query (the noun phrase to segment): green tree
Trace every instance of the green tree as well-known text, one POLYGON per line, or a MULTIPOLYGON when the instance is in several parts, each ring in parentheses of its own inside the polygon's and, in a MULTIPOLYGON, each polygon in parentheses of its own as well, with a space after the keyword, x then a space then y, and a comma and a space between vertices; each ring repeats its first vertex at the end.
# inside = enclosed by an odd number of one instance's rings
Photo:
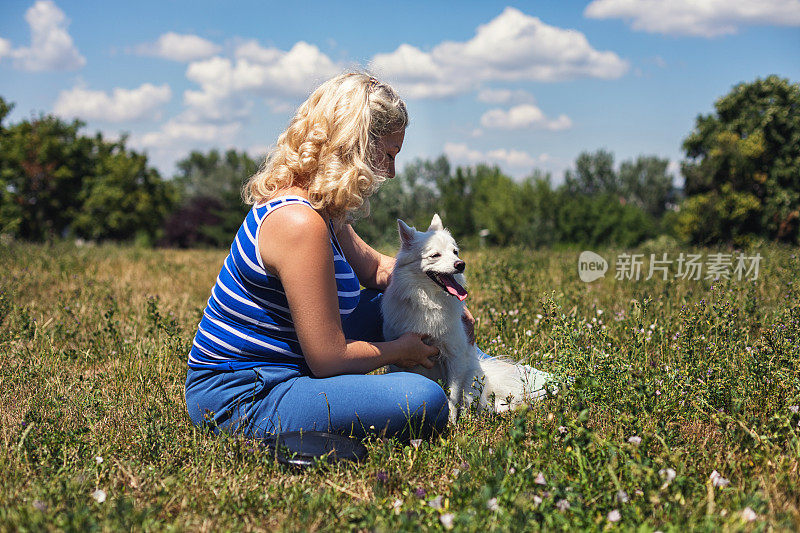
POLYGON ((5 118, 13 109, 14 105, 5 101, 5 99, 0 96, 0 135, 3 128, 2 123, 5 118))
POLYGON ((695 130, 683 141, 687 159, 682 166, 688 211, 680 223, 685 235, 704 235, 710 233, 735 237, 745 232, 785 241, 798 242, 798 223, 800 219, 800 85, 774 75, 748 83, 739 84, 715 103, 715 114, 697 116, 695 130), (728 228, 722 231, 703 213, 710 205, 728 228))
POLYGON ((155 170, 147 166, 146 156, 126 150, 124 137, 120 142, 106 142, 99 133, 94 138, 80 134, 81 121, 66 122, 54 116, 45 115, 5 127, 1 123, 12 107, 0 97, 0 232, 9 233, 19 238, 38 241, 72 235, 98 239, 130 239, 138 235, 145 240, 151 240, 166 213, 172 207, 173 189, 163 182, 155 170))
POLYGON ((243 185, 256 171, 259 164, 245 152, 241 152, 231 149, 222 154, 215 148, 206 153, 193 151, 186 157, 177 163, 178 172, 173 180, 180 186, 183 197, 188 198, 202 196, 218 198, 234 206, 241 206, 241 190, 243 185))
POLYGON ((160 242, 164 245, 184 247, 197 246, 226 247, 230 244, 249 208, 241 199, 242 185, 257 171, 258 163, 244 152, 229 150, 222 154, 215 148, 206 153, 192 151, 188 156, 177 163, 178 172, 174 178, 180 198, 180 207, 164 223, 164 238, 160 242))
POLYGON ((473 214, 473 192, 475 184, 476 174, 473 169, 458 167, 453 176, 444 176, 436 183, 440 194, 439 210, 443 221, 451 231, 455 238, 460 239, 477 234, 477 229, 473 214))
POLYGON ((721 186, 719 191, 713 191, 688 197, 684 202, 673 223, 673 232, 681 239, 703 245, 709 245, 722 242, 745 244, 749 235, 757 233, 761 211, 761 201, 752 193, 735 191, 730 183, 726 183, 721 186))
POLYGON ((95 166, 92 173, 86 176, 78 200, 81 206, 73 221, 72 230, 76 235, 95 240, 124 240, 136 237, 137 241, 151 244, 157 236, 161 223, 174 207, 177 199, 175 186, 162 180, 157 170, 148 166, 146 156, 125 148, 126 139, 111 143, 107 142, 98 134, 95 140, 95 166))
POLYGON ((423 230, 427 228, 433 213, 438 212, 442 215, 445 225, 449 225, 442 206, 438 185, 449 180, 450 166, 446 157, 442 156, 434 160, 426 160, 418 159, 409 163, 395 178, 384 181, 378 190, 369 200, 369 215, 355 221, 355 227, 359 234, 366 242, 376 245, 394 245, 398 240, 396 219, 400 219, 423 230))
POLYGON ((675 194, 673 186, 673 178, 667 171, 669 160, 651 156, 640 156, 634 161, 625 161, 620 165, 619 180, 622 196, 628 201, 643 209, 654 218, 660 218, 664 213, 667 207, 667 203, 674 200, 675 194))
POLYGON ((517 234, 523 219, 523 206, 520 201, 519 186, 509 177, 501 173, 498 167, 489 167, 485 165, 478 165, 474 171, 474 178, 471 202, 473 222, 477 230, 488 230, 487 242, 497 245, 506 245, 511 243, 517 234))
POLYGON ((79 130, 83 124, 78 121, 67 123, 53 116, 41 116, 31 121, 26 120, 3 129, 0 141, 0 232, 8 233, 27 240, 43 240, 62 236, 81 209, 80 196, 85 176, 93 174, 95 163, 95 143, 93 139, 79 135, 79 130))
POLYGON ((614 156, 611 152, 600 149, 593 153, 583 152, 575 159, 575 170, 568 170, 565 174, 565 184, 568 190, 573 193, 590 195, 606 193, 615 194, 621 190, 618 176, 614 168, 614 156))
POLYGON ((523 219, 514 239, 520 243, 537 247, 550 246, 556 243, 557 235, 556 228, 557 212, 557 194, 552 185, 551 175, 537 169, 522 182, 519 192, 523 219))

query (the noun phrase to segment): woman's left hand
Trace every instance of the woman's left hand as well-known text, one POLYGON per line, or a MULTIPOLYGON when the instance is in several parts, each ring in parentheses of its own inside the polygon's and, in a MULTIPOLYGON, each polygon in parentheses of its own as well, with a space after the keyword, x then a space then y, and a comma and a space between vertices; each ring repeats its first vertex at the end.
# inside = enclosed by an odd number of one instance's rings
POLYGON ((469 343, 473 345, 475 344, 475 320, 469 310, 464 306, 463 313, 461 319, 467 335, 469 343))

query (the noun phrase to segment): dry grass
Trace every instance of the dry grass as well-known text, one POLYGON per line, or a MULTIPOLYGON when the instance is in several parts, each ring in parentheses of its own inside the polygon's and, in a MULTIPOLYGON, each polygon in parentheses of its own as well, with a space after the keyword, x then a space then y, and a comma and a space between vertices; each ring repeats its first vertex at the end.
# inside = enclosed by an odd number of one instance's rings
POLYGON ((0 530, 125 529, 361 530, 438 529, 443 515, 452 514, 457 529, 668 529, 794 529, 800 527, 798 415, 789 408, 800 403, 800 321, 795 250, 772 247, 761 249, 765 265, 757 282, 669 281, 620 282, 610 278, 586 286, 575 275, 576 252, 492 250, 468 254, 471 308, 479 322, 479 344, 491 353, 508 353, 569 380, 562 393, 525 411, 501 416, 469 415, 445 437, 415 448, 384 440, 369 441, 370 458, 363 466, 328 465, 297 473, 279 467, 259 444, 234 437, 213 438, 191 427, 183 401, 186 354, 225 252, 146 250, 113 246, 89 248, 13 244, 0 252, 0 472, 0 530), (715 488, 708 480, 712 469, 721 473, 731 484, 715 488), (741 519, 747 506, 759 516, 753 523, 741 519), (675 469, 676 477, 667 484, 660 470, 675 469), (99 488, 108 495, 102 504, 91 496, 99 488), (621 522, 608 522, 609 511, 621 512, 621 522), (627 441, 632 434, 643 438, 639 445, 627 441), (535 483, 541 471, 547 484, 535 483))

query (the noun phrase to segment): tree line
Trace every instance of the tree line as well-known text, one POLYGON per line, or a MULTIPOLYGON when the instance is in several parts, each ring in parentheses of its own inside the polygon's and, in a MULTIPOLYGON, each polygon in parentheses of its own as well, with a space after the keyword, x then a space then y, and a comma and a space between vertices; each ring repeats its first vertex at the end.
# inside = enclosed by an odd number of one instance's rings
MULTIPOLYGON (((386 181, 370 200, 369 213, 353 223, 368 243, 395 243, 397 217, 424 228, 434 212, 439 212, 456 238, 496 245, 556 246, 566 244, 632 246, 657 235, 668 234, 681 241, 705 245, 719 243, 741 245, 754 238, 800 243, 800 85, 775 76, 740 84, 716 101, 714 113, 698 116, 694 127, 682 144, 687 158, 682 163, 683 188, 676 187, 665 158, 643 155, 616 165, 613 153, 603 150, 581 153, 558 186, 550 175, 536 169, 524 180, 513 180, 497 167, 481 164, 453 169, 446 157, 411 162, 395 179, 386 181)), ((128 148, 126 136, 115 140, 81 134, 81 121, 68 122, 47 114, 6 126, 3 122, 13 107, 0 97, 0 233, 31 242, 73 237, 97 241, 135 241, 141 244, 177 247, 227 247, 247 210, 239 195, 243 182, 257 170, 258 162, 242 151, 192 152, 177 164, 177 174, 167 180, 148 164, 146 155, 128 148)))

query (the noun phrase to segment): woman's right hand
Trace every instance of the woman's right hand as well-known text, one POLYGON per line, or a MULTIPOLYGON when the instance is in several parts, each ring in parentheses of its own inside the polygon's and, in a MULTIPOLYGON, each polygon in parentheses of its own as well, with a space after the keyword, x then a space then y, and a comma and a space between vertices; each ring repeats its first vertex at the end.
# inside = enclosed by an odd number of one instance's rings
POLYGON ((397 361, 393 364, 402 368, 411 368, 420 365, 426 368, 432 368, 435 364, 430 358, 439 354, 439 348, 428 344, 424 341, 429 340, 429 336, 412 332, 408 332, 399 337, 395 342, 398 344, 398 350, 400 354, 397 361))

